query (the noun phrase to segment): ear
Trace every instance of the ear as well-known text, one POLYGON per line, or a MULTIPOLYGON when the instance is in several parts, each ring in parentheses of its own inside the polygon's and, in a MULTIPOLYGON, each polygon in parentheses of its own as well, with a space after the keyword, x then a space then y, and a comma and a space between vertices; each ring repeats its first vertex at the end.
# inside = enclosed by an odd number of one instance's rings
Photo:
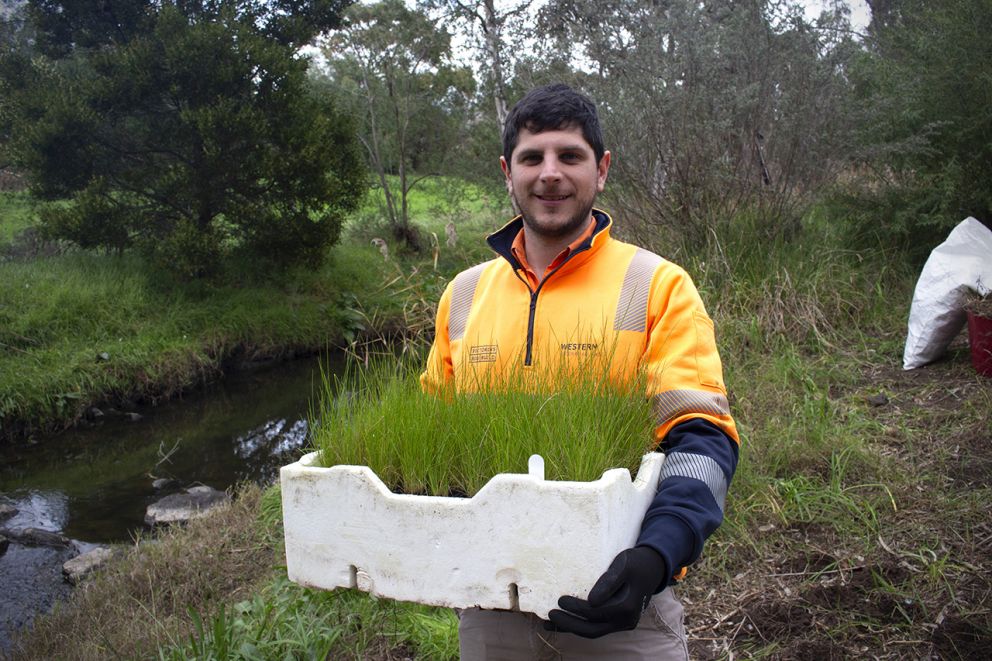
POLYGON ((500 156, 500 166, 503 173, 505 177, 505 185, 508 192, 512 193, 512 181, 511 176, 510 167, 504 156, 500 156))
POLYGON ((606 150, 597 167, 597 191, 601 192, 604 190, 611 161, 611 153, 606 150))

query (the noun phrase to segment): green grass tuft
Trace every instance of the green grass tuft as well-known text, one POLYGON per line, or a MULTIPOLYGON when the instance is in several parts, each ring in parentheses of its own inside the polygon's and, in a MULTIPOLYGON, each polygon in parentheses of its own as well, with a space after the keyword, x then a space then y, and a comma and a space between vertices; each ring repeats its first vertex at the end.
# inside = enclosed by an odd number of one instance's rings
POLYGON ((365 465, 371 467, 389 487, 405 492, 439 495, 476 493, 493 475, 504 472, 526 473, 528 456, 536 453, 545 458, 546 479, 588 481, 598 479, 607 468, 622 467, 635 472, 642 456, 653 447, 651 408, 642 383, 617 384, 603 378, 570 376, 562 370, 554 386, 540 389, 527 388, 521 375, 515 375, 499 387, 475 393, 446 392, 436 396, 422 393, 415 368, 371 367, 351 383, 325 384, 319 423, 315 421, 315 442, 324 465, 365 465), (348 392, 344 399, 334 400, 333 393, 348 392))

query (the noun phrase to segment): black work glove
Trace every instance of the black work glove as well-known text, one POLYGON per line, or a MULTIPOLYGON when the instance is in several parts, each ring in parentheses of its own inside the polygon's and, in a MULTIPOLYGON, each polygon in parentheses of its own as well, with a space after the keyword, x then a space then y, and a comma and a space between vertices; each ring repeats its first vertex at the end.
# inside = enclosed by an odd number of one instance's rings
POLYGON ((569 632, 587 638, 597 638, 613 632, 634 629, 656 590, 663 585, 667 570, 665 562, 657 552, 648 547, 633 547, 618 554, 604 574, 600 577, 590 591, 586 600, 571 596, 562 596, 557 603, 561 610, 551 610, 545 628, 549 630, 569 632))

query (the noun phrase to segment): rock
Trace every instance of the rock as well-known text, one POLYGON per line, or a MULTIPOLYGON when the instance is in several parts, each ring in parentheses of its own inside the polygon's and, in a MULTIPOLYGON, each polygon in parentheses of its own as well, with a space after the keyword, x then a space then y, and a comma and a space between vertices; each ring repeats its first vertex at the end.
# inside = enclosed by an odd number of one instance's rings
POLYGON ((106 547, 98 547, 65 562, 62 567, 63 574, 66 580, 73 585, 77 585, 80 581, 84 577, 97 569, 114 556, 113 551, 106 547))
POLYGON ((0 557, 6 552, 8 548, 10 543, 8 539, 2 535, 0 535, 0 557))
POLYGON ((868 397, 868 403, 873 407, 879 407, 887 405, 890 401, 887 396, 882 393, 868 397))
POLYGON ((155 490, 160 490, 174 489, 180 486, 179 481, 171 478, 158 478, 153 481, 152 485, 155 490))
POLYGON ((229 502, 230 498, 225 492, 219 491, 208 486, 198 486, 186 490, 186 493, 169 495, 150 505, 146 508, 145 523, 150 526, 183 522, 202 516, 207 513, 210 509, 229 502))
POLYGON ((134 422, 140 421, 143 417, 142 415, 135 412, 128 412, 124 413, 124 417, 126 417, 129 421, 134 422))
POLYGON ((102 352, 98 354, 97 359, 99 361, 109 361, 110 359, 110 354, 106 352, 102 352))
POLYGON ((12 517, 18 513, 17 508, 13 506, 6 503, 0 503, 0 522, 4 521, 12 517))
POLYGON ((88 409, 87 415, 90 419, 95 420, 101 418, 105 416, 105 414, 100 408, 93 406, 88 409))
POLYGON ((6 533, 10 538, 19 543, 28 546, 43 546, 61 548, 68 548, 71 543, 69 539, 60 533, 36 528, 29 527, 19 531, 9 531, 6 533))

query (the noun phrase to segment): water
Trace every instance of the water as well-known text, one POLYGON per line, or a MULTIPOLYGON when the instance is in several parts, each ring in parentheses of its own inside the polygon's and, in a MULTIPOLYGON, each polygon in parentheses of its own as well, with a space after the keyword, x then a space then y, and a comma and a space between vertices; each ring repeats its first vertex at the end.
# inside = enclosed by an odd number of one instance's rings
POLYGON ((157 406, 136 409, 143 418, 135 422, 106 414, 91 427, 71 430, 28 446, 0 447, 0 503, 12 504, 20 512, 0 526, 11 531, 31 527, 60 532, 76 542, 72 550, 22 546, 12 542, 7 553, 0 557, 0 654, 6 646, 11 632, 28 624, 37 612, 46 612, 70 590, 61 577, 61 564, 78 550, 90 548, 97 543, 131 542, 135 531, 143 529, 145 508, 160 498, 185 487, 203 484, 222 490, 246 480, 265 484, 275 480, 279 467, 300 457, 307 443, 307 417, 320 381, 320 361, 328 372, 341 372, 344 361, 325 357, 300 360, 234 375, 197 393, 157 406), (180 487, 157 492, 152 485, 155 478, 174 478, 180 487))

